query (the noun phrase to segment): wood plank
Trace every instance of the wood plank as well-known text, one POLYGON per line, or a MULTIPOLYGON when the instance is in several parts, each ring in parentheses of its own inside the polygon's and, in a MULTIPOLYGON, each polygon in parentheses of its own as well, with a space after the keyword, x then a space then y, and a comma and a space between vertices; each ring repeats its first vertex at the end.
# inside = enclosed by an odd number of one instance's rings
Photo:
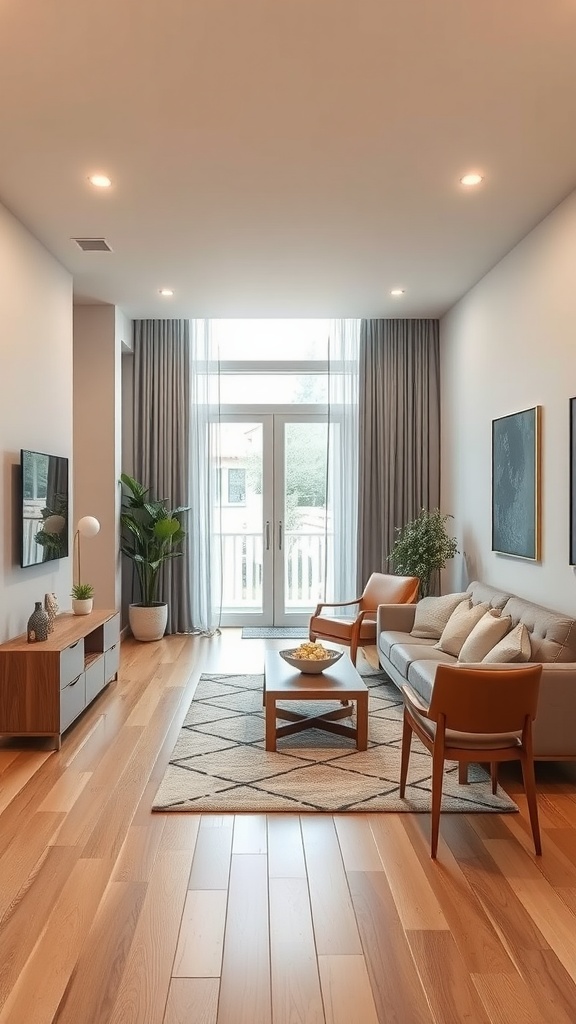
POLYGON ((235 817, 232 854, 263 854, 267 852, 267 835, 266 814, 242 814, 235 817))
POLYGON ((189 884, 189 889, 227 889, 229 880, 233 829, 232 825, 226 824, 218 828, 199 828, 189 884))
POLYGON ((64 812, 38 812, 32 817, 26 843, 14 841, 0 859, 0 878, 2 882, 0 890, 0 922, 9 914, 11 905, 18 901, 20 891, 25 888, 35 869, 42 861, 46 854, 48 847, 60 828, 64 819, 64 812))
POLYGON ((391 891, 384 872, 350 872, 348 876, 355 911, 374 999, 379 1020, 391 1024, 433 1024, 433 1019, 391 891))
POLYGON ((219 985, 219 981, 215 979, 175 979, 171 981, 166 1009, 163 1024, 208 1024, 216 1024, 217 1018, 219 985))
POLYGON ((86 1007, 90 1005, 90 1024, 110 1024, 110 1016, 121 986, 124 970, 146 893, 146 884, 139 882, 114 882, 107 889, 92 927, 81 951, 75 970, 67 985, 55 1018, 59 1024, 75 1024, 86 1019, 86 1007))
POLYGON ((300 878, 275 878, 270 880, 270 932, 272 999, 272 1017, 275 1024, 292 1024, 295 1020, 301 1024, 321 1024, 325 1022, 315 945, 307 880, 300 878))
POLYGON ((306 873, 302 835, 299 816, 290 814, 268 815, 268 861, 270 878, 306 878, 306 873))
POLYGON ((464 1021, 469 1021, 475 1024, 490 1024, 490 1019, 462 959, 459 954, 452 936, 449 932, 439 929, 433 930, 414 930, 409 932, 408 937, 415 963, 434 1016, 438 1024, 460 1024, 464 1021))
POLYGON ((302 818, 302 829, 317 951, 318 955, 330 955, 361 954, 362 948, 334 824, 332 818, 316 815, 308 815, 302 818))
POLYGON ((112 1011, 106 1019, 108 1024, 125 1024, 130 1021, 134 1024, 142 1024, 154 1021, 161 1021, 167 1001, 172 966, 177 943, 184 895, 189 875, 191 856, 190 851, 172 851, 161 853, 156 861, 137 924, 123 976, 112 1011))
POLYGON ((376 871, 383 870, 383 866, 370 824, 368 816, 356 815, 335 815, 334 820, 343 860, 346 871, 376 871))
POLYGON ((165 822, 161 819, 151 819, 149 826, 131 826, 128 830, 126 838, 112 872, 112 880, 116 882, 138 881, 145 882, 149 879, 158 853, 163 835, 165 822))
MULTIPOLYGON (((0 1016, 0 1024, 51 1024, 55 1019, 65 991, 77 963, 84 940, 93 923, 96 910, 108 881, 108 866, 98 861, 78 860, 71 872, 69 878, 48 918, 44 931, 38 938, 33 951, 19 975, 17 983, 11 991, 0 1016)), ((89 1005, 90 1023, 94 1020, 90 984, 84 995, 84 1012, 89 1005)), ((101 980, 101 992, 105 999, 107 980, 104 974, 101 980)), ((53 851, 62 855, 66 856, 66 851, 53 851)), ((86 1018, 79 1016, 76 1023, 86 1018)))
POLYGON ((61 811, 68 812, 74 805, 80 794, 91 777, 91 772, 78 773, 68 772, 59 778, 39 806, 39 811, 61 811))
POLYGON ((271 1007, 267 879, 267 864, 265 855, 242 854, 233 856, 230 877, 229 896, 219 1003, 218 1024, 272 1024, 271 1007))
POLYGON ((26 786, 29 781, 54 753, 50 751, 34 751, 10 761, 3 772, 0 781, 0 814, 7 808, 14 799, 26 786))
POLYGON ((223 890, 191 890, 187 893, 172 973, 173 977, 219 978, 221 973, 223 946, 227 904, 227 892, 223 890))
POLYGON ((358 1021, 364 1024, 379 1024, 364 958, 357 955, 321 955, 319 959, 319 966, 326 1024, 348 1024, 352 1021, 358 1021))
POLYGON ((530 992, 528 984, 517 974, 486 974, 472 975, 472 979, 479 994, 492 1024, 526 1024, 550 1024, 549 1006, 539 1007, 530 992))
POLYGON ((401 820, 402 815, 390 814, 373 818, 372 827, 384 869, 405 931, 426 929, 441 930, 449 930, 449 925, 422 867, 401 820))

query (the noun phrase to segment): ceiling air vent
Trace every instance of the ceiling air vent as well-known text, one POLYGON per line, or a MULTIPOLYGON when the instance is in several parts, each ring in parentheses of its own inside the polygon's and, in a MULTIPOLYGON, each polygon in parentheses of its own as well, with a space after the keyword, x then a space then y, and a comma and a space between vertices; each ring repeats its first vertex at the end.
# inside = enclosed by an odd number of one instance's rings
POLYGON ((82 251, 87 252, 113 252, 112 248, 104 238, 75 238, 73 239, 82 251))

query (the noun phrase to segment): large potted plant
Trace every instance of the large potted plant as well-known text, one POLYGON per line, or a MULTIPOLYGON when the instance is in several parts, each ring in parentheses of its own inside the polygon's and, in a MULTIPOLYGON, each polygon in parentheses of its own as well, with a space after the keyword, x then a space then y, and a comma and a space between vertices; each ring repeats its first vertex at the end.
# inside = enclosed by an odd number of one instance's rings
POLYGON ((392 563, 395 572, 402 575, 417 576, 420 580, 419 597, 427 597, 430 593, 435 574, 445 567, 448 560, 458 553, 456 538, 449 536, 446 526, 447 520, 454 517, 447 515, 443 515, 438 508, 430 510, 422 508, 417 517, 403 526, 396 528, 397 537, 388 558, 392 563))
POLYGON ((182 554, 179 548, 186 535, 178 516, 188 510, 183 506, 170 511, 164 500, 154 500, 149 497, 149 490, 127 474, 122 473, 120 479, 124 488, 121 513, 122 540, 121 551, 133 563, 138 581, 140 601, 129 604, 129 620, 131 631, 136 639, 146 641, 161 639, 164 634, 167 622, 168 606, 158 595, 161 568, 166 561, 182 554))

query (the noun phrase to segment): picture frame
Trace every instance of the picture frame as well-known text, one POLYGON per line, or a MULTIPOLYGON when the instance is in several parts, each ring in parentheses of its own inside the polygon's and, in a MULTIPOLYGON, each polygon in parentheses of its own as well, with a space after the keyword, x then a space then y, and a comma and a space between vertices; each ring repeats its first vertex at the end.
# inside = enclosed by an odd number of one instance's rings
POLYGON ((540 451, 541 405, 492 420, 492 550, 496 553, 536 561, 540 560, 540 451))
POLYGON ((576 398, 571 398, 570 401, 570 537, 569 542, 570 548, 570 552, 569 556, 571 565, 576 565, 576 398))

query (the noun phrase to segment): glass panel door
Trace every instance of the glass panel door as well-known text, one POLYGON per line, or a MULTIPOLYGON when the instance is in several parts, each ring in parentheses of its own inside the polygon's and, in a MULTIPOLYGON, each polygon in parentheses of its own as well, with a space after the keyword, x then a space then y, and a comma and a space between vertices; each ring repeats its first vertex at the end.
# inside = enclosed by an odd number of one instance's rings
POLYGON ((330 571, 332 555, 332 523, 326 509, 326 453, 328 426, 325 416, 309 414, 234 414, 224 415, 212 428, 218 432, 218 485, 215 497, 215 521, 219 523, 223 592, 222 626, 267 625, 306 625, 318 601, 323 599, 325 574, 330 571))
POLYGON ((332 555, 332 524, 326 508, 327 456, 328 424, 324 415, 274 415, 275 526, 274 603, 274 622, 278 625, 306 625, 318 601, 323 600, 325 575, 332 555))

